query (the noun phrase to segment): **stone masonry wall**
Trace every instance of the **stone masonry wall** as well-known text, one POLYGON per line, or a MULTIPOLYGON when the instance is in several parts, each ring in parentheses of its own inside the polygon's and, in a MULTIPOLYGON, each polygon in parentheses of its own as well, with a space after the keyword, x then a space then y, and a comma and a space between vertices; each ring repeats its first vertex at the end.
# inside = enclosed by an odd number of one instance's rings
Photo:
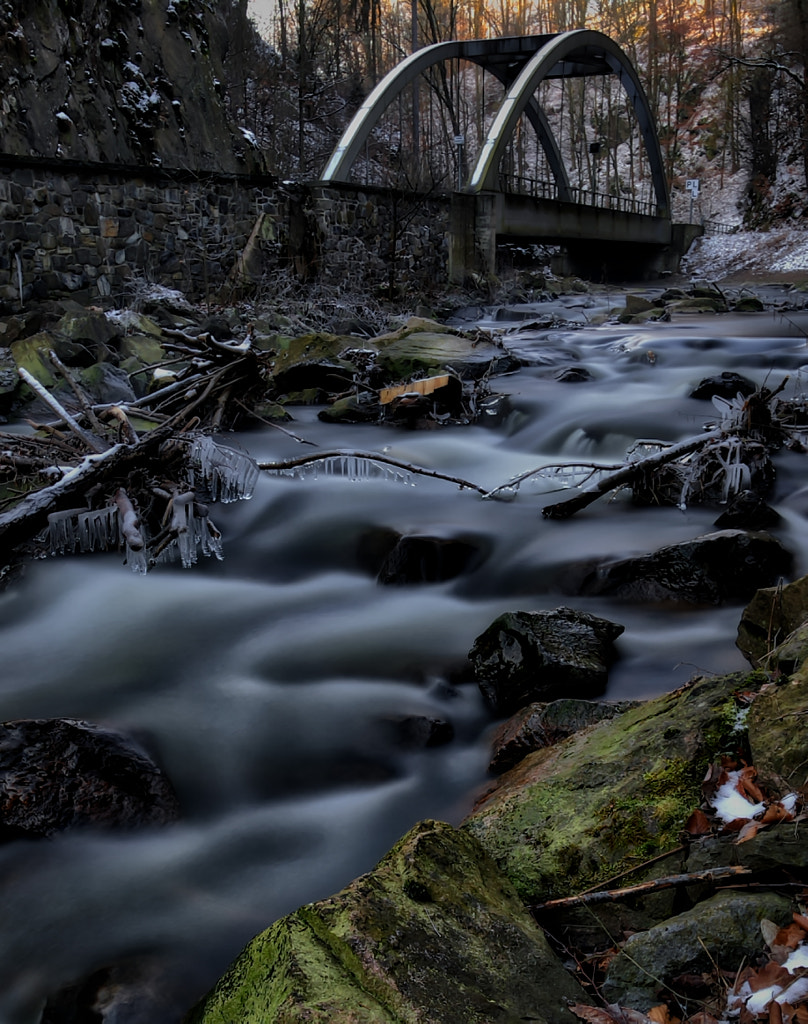
POLYGON ((341 283, 355 290, 398 290, 432 292, 446 283, 449 251, 447 237, 449 222, 450 200, 448 196, 411 196, 397 191, 332 185, 328 188, 314 188, 312 192, 312 215, 322 242, 322 255, 319 276, 324 283, 341 283))
POLYGON ((380 190, 324 189, 278 183, 268 178, 158 174, 153 172, 40 163, 3 162, 0 157, 0 309, 14 309, 32 300, 69 296, 82 303, 124 304, 133 300, 146 286, 155 284, 176 289, 197 300, 236 296, 245 287, 259 293, 281 272, 346 291, 367 292, 384 288, 430 291, 446 280, 448 205, 439 199, 417 200, 380 190))

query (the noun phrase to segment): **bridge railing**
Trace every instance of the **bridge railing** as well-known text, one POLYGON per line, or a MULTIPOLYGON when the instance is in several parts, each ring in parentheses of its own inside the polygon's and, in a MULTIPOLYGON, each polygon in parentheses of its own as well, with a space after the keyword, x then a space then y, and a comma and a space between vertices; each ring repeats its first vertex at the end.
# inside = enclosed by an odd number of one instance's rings
MULTIPOLYGON (((653 216, 657 215, 657 208, 654 202, 641 200, 627 196, 621 196, 589 190, 575 186, 569 186, 570 201, 581 205, 592 206, 616 211, 653 216)), ((500 188, 503 192, 530 196, 541 199, 559 200, 560 196, 557 182, 514 175, 500 175, 500 188)))

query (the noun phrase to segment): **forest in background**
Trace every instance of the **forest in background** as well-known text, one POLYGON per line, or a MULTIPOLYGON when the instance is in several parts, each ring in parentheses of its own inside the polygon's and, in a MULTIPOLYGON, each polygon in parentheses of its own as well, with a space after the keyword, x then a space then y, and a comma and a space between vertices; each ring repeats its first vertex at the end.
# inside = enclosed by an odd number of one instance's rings
MULTIPOLYGON (((381 0, 278 0, 273 18, 259 26, 251 20, 247 0, 235 0, 226 12, 230 31, 225 47, 226 95, 231 117, 254 137, 270 169, 285 178, 316 178, 346 124, 378 79, 416 47, 444 40, 558 32, 583 27, 601 30, 618 42, 638 68, 656 118, 677 219, 688 219, 685 179, 700 178, 703 187, 695 215, 756 228, 808 215, 808 0, 481 0, 413 0, 407 5, 381 0)), ((400 105, 379 128, 359 174, 366 180, 425 190, 453 187, 480 143, 495 108, 496 91, 477 67, 447 65, 436 68, 409 101, 400 105)), ((614 82, 582 82, 545 83, 546 95, 539 97, 561 139, 574 184, 599 192, 630 194, 640 199, 641 155, 623 93, 614 82)), ((541 155, 525 133, 517 132, 510 157, 513 177, 542 178, 541 155)))

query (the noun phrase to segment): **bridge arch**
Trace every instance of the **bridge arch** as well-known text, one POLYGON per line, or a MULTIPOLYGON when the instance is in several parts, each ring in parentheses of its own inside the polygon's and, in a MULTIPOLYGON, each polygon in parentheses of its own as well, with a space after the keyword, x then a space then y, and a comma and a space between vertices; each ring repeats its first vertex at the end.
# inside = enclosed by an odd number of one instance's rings
POLYGON ((593 30, 578 29, 548 38, 526 63, 511 86, 492 123, 467 187, 471 192, 496 191, 499 163, 520 117, 532 101, 535 91, 544 79, 565 74, 565 66, 594 61, 609 68, 600 72, 616 74, 630 101, 638 122, 650 165, 658 215, 665 217, 669 216, 669 195, 660 146, 648 100, 635 70, 628 57, 614 41, 604 34, 593 30))
MULTIPOLYGON (((319 179, 322 184, 338 181, 347 182, 353 165, 363 149, 372 131, 384 112, 406 87, 421 74, 437 64, 456 58, 468 60, 494 75, 507 89, 512 86, 525 62, 555 36, 543 35, 473 40, 454 40, 433 44, 416 51, 391 70, 368 95, 341 137, 319 179)), ((545 113, 531 94, 521 108, 533 126, 546 157, 561 199, 570 199, 570 184, 565 164, 559 146, 545 113)))

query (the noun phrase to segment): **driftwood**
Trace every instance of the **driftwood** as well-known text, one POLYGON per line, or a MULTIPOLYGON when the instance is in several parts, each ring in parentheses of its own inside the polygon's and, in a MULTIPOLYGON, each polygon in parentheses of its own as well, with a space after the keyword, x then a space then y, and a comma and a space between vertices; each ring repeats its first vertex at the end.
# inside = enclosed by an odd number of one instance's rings
POLYGON ((717 428, 695 438, 691 438, 669 447, 662 451, 627 465, 613 473, 599 479, 572 497, 561 502, 546 506, 542 511, 544 518, 565 519, 591 504, 603 495, 633 482, 643 475, 656 470, 662 466, 692 453, 723 436, 724 430, 717 428))
POLYGON ((604 902, 619 900, 662 890, 700 882, 709 882, 730 877, 746 876, 752 874, 752 870, 740 865, 720 867, 694 872, 667 876, 619 889, 595 891, 552 900, 530 907, 533 912, 562 909, 604 902))
POLYGON ((152 458, 160 445, 170 436, 171 430, 166 426, 153 430, 133 445, 117 445, 99 454, 88 455, 75 467, 70 469, 56 482, 29 494, 10 510, 0 515, 0 542, 5 549, 12 548, 24 542, 46 526, 49 514, 69 508, 90 489, 117 476, 125 476, 128 472, 152 458))

